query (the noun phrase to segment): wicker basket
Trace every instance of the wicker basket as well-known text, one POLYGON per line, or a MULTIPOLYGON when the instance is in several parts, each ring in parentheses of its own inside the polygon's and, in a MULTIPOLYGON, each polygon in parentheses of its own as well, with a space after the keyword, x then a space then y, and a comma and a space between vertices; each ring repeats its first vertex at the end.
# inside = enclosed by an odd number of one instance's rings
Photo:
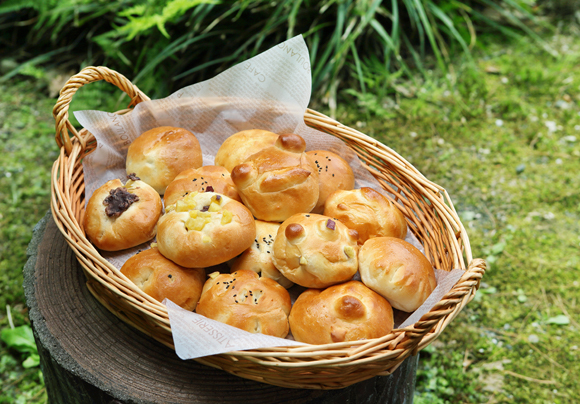
MULTIPOLYGON (((403 329, 396 329, 382 338, 304 347, 268 348, 234 352, 195 359, 200 363, 221 369, 244 378, 289 388, 333 389, 342 388, 377 375, 389 375, 409 356, 413 355, 433 341, 459 312, 474 296, 486 267, 482 259, 473 259, 468 237, 448 195, 444 189, 430 181, 394 151, 375 140, 324 115, 309 109, 303 116, 307 125, 340 138, 354 150, 372 175, 396 197, 395 201, 406 217, 409 227, 425 248, 426 255, 435 268, 449 271, 458 267, 467 271, 446 296, 414 325, 403 329), (394 190, 389 184, 393 184, 398 188, 394 190)), ((51 207, 54 220, 77 257, 87 277, 87 285, 92 294, 117 317, 169 347, 174 348, 168 314, 164 305, 145 294, 103 258, 85 236, 82 225, 85 212, 84 185, 82 159, 96 148, 96 141, 92 134, 85 130, 77 132, 68 119, 69 104, 77 89, 88 83, 104 80, 113 84, 130 96, 131 106, 150 99, 123 76, 105 67, 87 67, 69 80, 63 88, 53 112, 56 122, 56 141, 60 148, 60 155, 53 165, 51 182, 52 192, 51 207)), ((129 113, 131 108, 117 113, 129 113)))

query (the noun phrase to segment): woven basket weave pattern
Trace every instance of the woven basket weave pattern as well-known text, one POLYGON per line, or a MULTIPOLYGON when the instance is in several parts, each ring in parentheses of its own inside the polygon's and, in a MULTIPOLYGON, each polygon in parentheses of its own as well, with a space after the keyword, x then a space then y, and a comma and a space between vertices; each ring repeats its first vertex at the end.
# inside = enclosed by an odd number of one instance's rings
MULTIPOLYGON (((482 259, 473 259, 468 237, 446 191, 430 181, 398 154, 381 143, 322 114, 309 109, 304 116, 305 123, 309 126, 340 138, 356 152, 363 164, 385 189, 395 196, 393 200, 405 215, 409 228, 424 246, 426 255, 435 268, 447 271, 457 268, 467 270, 462 278, 444 298, 414 325, 403 329, 396 329, 388 335, 381 338, 360 341, 300 347, 268 348, 234 352, 196 359, 200 363, 222 369, 242 377, 283 387, 325 389, 342 388, 377 375, 387 375, 393 372, 408 355, 413 355, 433 341, 474 296, 486 267, 482 259)), ((173 341, 167 312, 164 305, 145 294, 103 258, 86 237, 82 227, 85 203, 82 158, 94 150, 96 143, 94 136, 85 130, 76 131, 68 119, 68 108, 74 94, 80 87, 94 81, 106 80, 128 94, 131 100, 130 107, 150 99, 122 75, 105 67, 87 67, 69 80, 63 88, 53 112, 56 122, 56 141, 60 149, 60 155, 53 165, 51 186, 52 190, 51 205, 54 220, 78 259, 87 277, 87 286, 93 295, 117 317, 169 347, 173 348, 173 341)), ((128 109, 116 113, 127 113, 132 110, 128 109)))

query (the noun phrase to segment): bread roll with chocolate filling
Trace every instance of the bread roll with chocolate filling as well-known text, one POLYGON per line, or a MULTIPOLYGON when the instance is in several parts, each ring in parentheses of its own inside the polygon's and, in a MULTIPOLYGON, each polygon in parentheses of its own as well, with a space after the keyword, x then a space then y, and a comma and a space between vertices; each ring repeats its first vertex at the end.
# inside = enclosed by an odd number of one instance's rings
POLYGON ((91 197, 87 205, 84 221, 84 229, 88 238, 97 248, 107 251, 116 251, 130 248, 150 240, 156 235, 157 223, 162 211, 161 199, 158 193, 150 186, 134 175, 130 175, 125 185, 118 179, 109 181, 96 190, 91 197))
POLYGON ((436 279, 432 265, 418 249, 406 241, 391 237, 370 238, 362 247, 359 254, 359 271, 364 284, 388 300, 394 308, 407 312, 412 312, 422 305, 423 303, 436 287, 436 279))
POLYGON ((334 217, 344 224, 349 228, 357 231, 359 235, 359 243, 362 244, 370 238, 377 237, 395 237, 404 239, 407 232, 407 225, 404 216, 394 203, 389 200, 378 192, 371 188, 363 187, 364 188, 353 190, 340 190, 336 191, 329 196, 325 204, 324 215, 334 217))
POLYGON ((187 169, 201 167, 204 162, 200 145, 196 137, 188 130, 181 128, 164 126, 152 129, 145 132, 132 142, 129 147, 126 162, 127 173, 135 173, 145 182, 153 187, 159 194, 163 195, 166 188, 177 175, 187 169))
POLYGON ((293 134, 285 134, 279 136, 275 144, 251 156, 244 162, 233 169, 231 176, 244 203, 258 220, 280 222, 297 213, 304 212, 310 212, 318 200, 319 191, 318 178, 318 172, 313 163, 304 152, 306 145, 301 136, 293 134))
POLYGON ((277 269, 289 280, 302 286, 312 288, 324 288, 334 284, 350 280, 356 272, 358 267, 357 253, 358 249, 356 231, 348 229, 345 225, 328 217, 315 214, 296 214, 287 219, 279 228, 274 244, 273 261, 277 269))
POLYGON ((298 341, 313 344, 325 344, 382 337, 390 333, 394 324, 392 308, 388 301, 358 281, 350 281, 321 290, 317 289, 310 289, 302 293, 293 305, 289 318, 290 327, 293 337, 298 341))
POLYGON ((209 318, 241 329, 253 333, 260 333, 281 338, 285 338, 289 331, 288 317, 291 307, 291 300, 288 291, 272 279, 261 277, 253 271, 241 270, 230 274, 224 274, 212 273, 204 285, 201 297, 196 309, 197 313, 209 318))
POLYGON ((225 140, 220 147, 215 157, 215 164, 224 167, 231 173, 234 167, 244 162, 250 156, 274 144, 279 136, 275 133, 264 130, 256 129, 242 131, 236 133, 225 140))
POLYGON ((224 167, 216 166, 204 166, 199 168, 186 170, 180 173, 168 186, 164 195, 164 201, 165 207, 173 204, 178 200, 193 192, 213 192, 224 195, 228 197, 241 202, 241 200, 237 192, 229 172, 224 167))
POLYGON ((157 248, 152 248, 138 253, 127 260, 120 271, 126 276, 144 292, 160 302, 167 298, 179 306, 189 311, 193 311, 199 300, 206 277, 204 268, 185 268, 178 265, 161 255, 157 248))
POLYGON ((311 212, 322 214, 324 210, 324 205, 327 197, 337 190, 350 190, 354 188, 355 180, 353 171, 346 161, 336 154, 325 150, 316 150, 307 152, 307 154, 315 164, 317 168, 319 176, 319 198, 315 207, 311 212))

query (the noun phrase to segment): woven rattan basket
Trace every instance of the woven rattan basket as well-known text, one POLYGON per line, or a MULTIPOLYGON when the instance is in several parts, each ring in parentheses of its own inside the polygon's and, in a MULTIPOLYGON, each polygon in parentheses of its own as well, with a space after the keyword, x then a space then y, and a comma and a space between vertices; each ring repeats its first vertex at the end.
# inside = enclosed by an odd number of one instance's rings
MULTIPOLYGON (((331 389, 342 388, 377 375, 389 375, 409 356, 413 355, 433 341, 474 296, 485 269, 485 262, 480 259, 473 259, 468 237, 446 191, 426 178, 415 168, 387 146, 318 112, 308 109, 304 117, 307 125, 342 139, 356 152, 365 166, 384 188, 395 195, 395 201, 405 215, 410 229, 424 246, 426 255, 435 268, 447 271, 457 268, 466 270, 465 274, 447 295, 414 325, 403 329, 395 329, 388 335, 381 338, 352 342, 303 347, 269 348, 233 352, 196 359, 200 363, 215 367, 245 378, 284 387, 296 388, 331 389)), ((88 83, 103 80, 113 84, 130 96, 131 106, 150 99, 122 75, 105 67, 88 67, 69 79, 61 91, 53 112, 56 122, 56 141, 60 149, 60 155, 53 165, 51 183, 52 190, 51 207, 54 220, 77 257, 87 277, 87 286, 93 295, 117 317, 169 347, 174 347, 168 314, 164 305, 146 295, 103 258, 85 236, 82 225, 85 212, 84 181, 82 159, 96 148, 96 141, 93 135, 85 130, 77 132, 68 119, 69 104, 77 89, 88 83)), ((130 113, 131 108, 117 113, 130 113)))

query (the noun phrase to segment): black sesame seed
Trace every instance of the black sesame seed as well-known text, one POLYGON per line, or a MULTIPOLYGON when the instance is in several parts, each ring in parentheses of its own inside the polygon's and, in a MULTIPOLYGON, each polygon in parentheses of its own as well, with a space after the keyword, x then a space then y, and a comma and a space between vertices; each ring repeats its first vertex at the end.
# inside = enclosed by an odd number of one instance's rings
POLYGON ((168 278, 172 278, 172 275, 170 274, 169 273, 168 278))
POLYGON ((193 182, 197 181, 197 178, 195 178, 192 180, 193 182))

